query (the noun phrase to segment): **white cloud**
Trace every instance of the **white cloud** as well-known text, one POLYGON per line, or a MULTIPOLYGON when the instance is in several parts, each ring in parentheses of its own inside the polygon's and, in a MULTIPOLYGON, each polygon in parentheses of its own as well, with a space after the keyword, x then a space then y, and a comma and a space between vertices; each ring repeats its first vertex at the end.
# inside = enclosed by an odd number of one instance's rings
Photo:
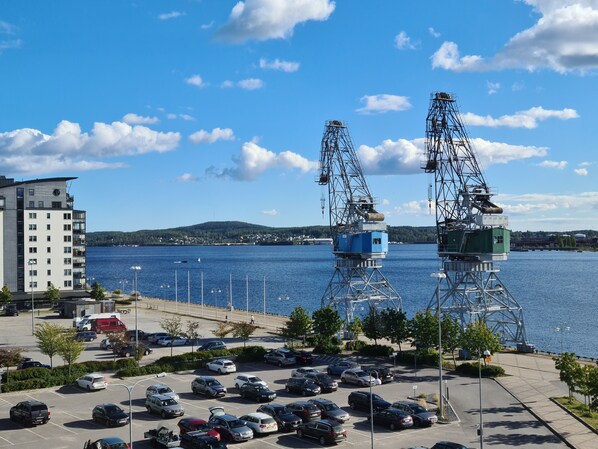
POLYGON ((276 216, 278 215, 278 211, 275 209, 271 209, 273 210, 265 210, 261 212, 264 215, 272 216, 276 216))
POLYGON ((402 111, 412 108, 408 98, 409 97, 386 94, 380 94, 378 95, 364 96, 359 100, 366 105, 365 106, 356 110, 357 112, 362 114, 383 113, 390 111, 402 111))
POLYGON ((184 80, 187 84, 199 87, 204 87, 205 83, 200 75, 196 74, 184 80))
POLYGON ((234 83, 233 82, 229 80, 226 80, 221 83, 221 88, 230 88, 234 87, 234 83))
POLYGON ((242 80, 237 83, 237 86, 243 89, 248 90, 253 90, 260 89, 262 88, 264 84, 262 80, 254 78, 252 78, 248 79, 242 80))
POLYGON ((215 142, 219 140, 226 140, 230 141, 235 139, 235 137, 232 129, 228 128, 223 129, 219 128, 214 128, 211 132, 203 130, 198 131, 194 133, 189 136, 189 140, 193 143, 197 144, 206 143, 210 144, 215 142))
POLYGON ((486 84, 487 86, 487 90, 489 95, 496 94, 500 88, 500 83, 496 82, 497 83, 489 82, 489 80, 486 84))
POLYGON ((532 129, 537 127, 539 121, 543 121, 551 118, 555 118, 563 120, 567 120, 580 117, 575 110, 567 108, 560 110, 549 110, 542 107, 533 107, 524 111, 519 111, 512 115, 504 115, 498 118, 494 118, 490 116, 481 116, 471 113, 465 113, 462 117, 464 123, 471 126, 503 127, 518 128, 523 128, 532 129))
MULTIPOLYGON (((7 40, 0 40, 0 53, 4 50, 21 47, 23 42, 20 38, 12 38, 7 40)), ((0 20, 0 35, 12 36, 16 35, 17 27, 5 21, 0 20)))
POLYGON ((172 120, 176 119, 178 117, 177 114, 172 113, 168 113, 166 117, 168 118, 166 119, 172 120))
POLYGON ((514 92, 520 91, 524 89, 525 88, 525 84, 522 82, 516 82, 511 86, 511 90, 514 92))
POLYGON ((598 210, 598 192, 582 192, 573 194, 537 194, 533 193, 521 194, 500 194, 496 195, 495 199, 508 215, 536 215, 543 212, 558 211, 558 215, 564 216, 566 211, 571 212, 579 211, 585 213, 589 210, 598 210))
POLYGON ((195 118, 192 116, 188 114, 179 114, 179 118, 180 118, 185 121, 195 121, 195 118))
POLYGON ((91 170, 124 167, 124 163, 106 163, 96 159, 120 156, 130 156, 154 152, 167 152, 177 147, 180 140, 180 134, 171 132, 165 133, 155 131, 143 126, 132 126, 123 122, 115 122, 108 124, 96 122, 89 134, 82 132, 79 124, 64 120, 58 124, 53 133, 49 136, 36 129, 19 129, 0 134, 0 151, 4 155, 0 162, 0 172, 10 172, 31 175, 61 171, 91 170))
POLYGON ((411 201, 404 203, 399 206, 395 207, 393 213, 399 216, 405 215, 420 216, 429 214, 429 205, 428 201, 424 200, 420 200, 418 201, 411 201))
POLYGON ((265 59, 261 58, 259 62, 259 67, 263 69, 267 69, 278 70, 283 71, 288 73, 295 72, 300 68, 300 64, 296 62, 287 61, 276 59, 273 61, 269 62, 265 59))
POLYGON ((565 169, 567 167, 568 163, 567 161, 555 161, 545 160, 537 165, 543 168, 551 168, 561 170, 565 169))
POLYGON ((123 121, 128 124, 134 125, 137 124, 154 124, 160 121, 157 117, 146 117, 138 115, 134 113, 128 113, 123 117, 123 121))
POLYGON ((575 174, 579 175, 580 176, 587 176, 589 172, 588 171, 586 168, 577 168, 579 169, 574 169, 575 174))
POLYGON ((200 29, 204 30, 212 28, 213 24, 214 26, 214 21, 208 22, 210 23, 200 25, 200 29))
POLYGON ((186 15, 185 13, 177 11, 172 11, 172 12, 160 14, 158 17, 161 20, 168 20, 180 17, 186 15))
POLYGON ((433 27, 429 27, 428 29, 428 33, 432 36, 436 38, 440 37, 441 35, 440 33, 436 31, 433 27))
POLYGON ((242 146, 239 156, 233 156, 234 167, 221 170, 211 167, 206 170, 206 174, 222 177, 227 177, 239 181, 253 181, 266 171, 272 169, 294 169, 298 170, 302 173, 317 170, 319 166, 319 161, 309 161, 299 154, 289 151, 284 151, 278 154, 259 146, 253 142, 245 142, 242 146))
POLYGON ((594 0, 523 0, 532 6, 541 16, 534 25, 514 35, 497 54, 489 58, 483 58, 477 55, 460 57, 457 44, 453 42, 444 42, 432 58, 432 66, 455 71, 474 71, 516 69, 521 68, 532 71, 546 68, 561 73, 576 71, 582 73, 598 68, 598 3, 594 0))
POLYGON ((590 162, 582 162, 578 165, 581 167, 586 167, 592 165, 592 163, 590 162))
POLYGON ((175 181, 182 183, 196 182, 200 179, 190 173, 183 173, 183 174, 177 177, 175 181))
POLYGON ((218 30, 217 37, 225 41, 233 43, 240 43, 250 40, 286 39, 291 37, 297 25, 311 20, 320 21, 326 21, 335 8, 335 2, 328 0, 248 0, 237 2, 230 14, 228 22, 218 30))
POLYGON ((412 42, 410 37, 409 37, 405 31, 401 31, 398 35, 395 36, 394 43, 396 48, 400 50, 412 50, 416 49, 416 45, 412 42))

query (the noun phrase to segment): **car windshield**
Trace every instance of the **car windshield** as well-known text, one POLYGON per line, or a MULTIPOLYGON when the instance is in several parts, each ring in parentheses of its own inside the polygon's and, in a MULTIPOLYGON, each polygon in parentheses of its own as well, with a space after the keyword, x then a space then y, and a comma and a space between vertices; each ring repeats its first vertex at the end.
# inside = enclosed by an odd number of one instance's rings
POLYGON ((379 401, 383 401, 383 400, 380 396, 376 394, 372 394, 372 399, 375 400, 379 401))
POLYGON ((172 399, 167 399, 169 400, 162 401, 161 405, 164 406, 170 406, 177 405, 177 404, 176 400, 172 399))
POLYGON ((47 406, 44 404, 35 404, 31 405, 31 410, 34 411, 38 411, 47 410, 47 406))
POLYGON ((115 405, 110 405, 112 406, 106 406, 105 409, 108 414, 113 414, 123 412, 123 410, 119 407, 115 405))
POLYGON ((265 418, 261 419, 261 421, 263 424, 271 424, 275 422, 276 421, 272 418, 265 418))
POLYGON ((324 410, 327 411, 331 411, 339 409, 339 407, 334 403, 330 403, 328 404, 324 404, 324 410))
POLYGON ((157 389, 158 394, 160 394, 171 393, 172 391, 170 387, 162 387, 157 389))
POLYGON ((424 413, 428 411, 425 408, 418 404, 409 404, 409 408, 415 413, 424 413))
POLYGON ((261 382, 261 380, 260 378, 256 376, 252 376, 247 378, 247 382, 253 383, 260 382, 261 382))
POLYGON ((317 377, 321 382, 331 382, 332 380, 332 379, 329 375, 325 374, 318 374, 317 377))
POLYGON ((234 429, 232 428, 237 428, 244 427, 245 425, 245 423, 239 419, 234 419, 236 420, 229 421, 228 424, 229 428, 234 429))
POLYGON ((104 382, 104 378, 102 377, 93 377, 92 380, 93 383, 104 382))
POLYGON ((279 409, 276 412, 278 416, 288 414, 292 413, 288 408, 284 407, 279 409))
POLYGON ((233 366, 233 362, 229 361, 225 362, 222 364, 225 366, 233 366))
POLYGON ((306 380, 308 381, 304 382, 304 386, 310 388, 315 388, 318 386, 311 380, 306 380))
POLYGON ((336 425, 334 426, 333 427, 333 431, 338 433, 343 431, 343 427, 340 425, 336 425))
POLYGON ((115 443, 108 445, 110 446, 105 446, 109 449, 128 449, 128 447, 127 443, 121 442, 117 442, 119 443, 115 443))
POLYGON ((206 385, 211 386, 216 386, 221 385, 220 382, 214 379, 215 380, 208 380, 206 383, 206 385))
POLYGON ((368 375, 365 371, 361 370, 362 371, 355 371, 354 374, 358 377, 367 377, 368 375))

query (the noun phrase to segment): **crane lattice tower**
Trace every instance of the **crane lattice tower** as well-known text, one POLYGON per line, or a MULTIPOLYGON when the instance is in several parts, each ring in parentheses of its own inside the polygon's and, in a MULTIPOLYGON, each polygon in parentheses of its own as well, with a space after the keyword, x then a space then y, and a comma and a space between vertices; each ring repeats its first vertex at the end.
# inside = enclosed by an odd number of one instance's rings
POLYGON ((502 214, 503 210, 491 201, 493 195, 483 176, 461 118, 455 98, 447 93, 439 92, 432 95, 426 122, 426 160, 422 167, 428 173, 434 173, 435 188, 434 193, 438 249, 445 277, 439 277, 439 286, 427 308, 435 311, 439 306, 441 315, 448 314, 459 320, 464 328, 470 321, 483 320, 491 331, 498 335, 502 344, 516 344, 520 351, 532 351, 534 346, 528 344, 525 329, 522 307, 499 279, 499 270, 494 261, 506 261, 510 246, 510 232, 507 228, 509 219, 502 214))
POLYGON ((333 251, 335 258, 334 272, 321 301, 323 307, 330 306, 338 310, 340 315, 349 323, 353 320, 356 308, 360 304, 367 304, 368 309, 394 308, 401 309, 401 298, 381 271, 381 260, 385 258, 388 252, 388 235, 384 215, 376 211, 374 199, 369 190, 356 153, 353 146, 347 126, 339 120, 331 120, 326 123, 321 145, 320 172, 318 183, 328 187, 330 229, 333 242, 333 251))

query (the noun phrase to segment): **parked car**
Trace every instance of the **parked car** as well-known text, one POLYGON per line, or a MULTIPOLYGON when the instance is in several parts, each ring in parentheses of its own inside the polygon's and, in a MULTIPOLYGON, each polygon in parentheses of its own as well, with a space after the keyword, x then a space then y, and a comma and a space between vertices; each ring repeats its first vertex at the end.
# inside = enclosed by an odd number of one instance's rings
POLYGON ((467 447, 459 443, 457 443, 446 441, 440 441, 435 444, 431 449, 468 449, 467 447))
POLYGON ((305 365, 311 365, 313 362, 313 357, 312 353, 309 352, 304 350, 297 350, 299 351, 294 351, 294 353, 293 354, 298 364, 305 365))
POLYGON ((296 430, 302 421, 301 418, 296 415, 288 409, 285 405, 274 403, 264 404, 257 408, 257 412, 262 412, 274 418, 277 423, 279 431, 289 431, 296 430))
POLYGON ((171 398, 175 399, 177 402, 179 399, 179 395, 174 392, 168 385, 161 384, 151 385, 151 386, 147 387, 145 394, 146 398, 148 398, 153 395, 160 395, 171 398))
POLYGON ((350 415, 346 411, 342 409, 335 403, 327 399, 323 398, 314 398, 309 400, 309 402, 315 405, 321 411, 321 415, 322 419, 327 419, 339 422, 344 423, 350 420, 350 415))
POLYGON ((15 406, 11 407, 9 412, 10 420, 19 422, 23 425, 33 426, 39 424, 46 424, 50 419, 50 411, 45 403, 35 400, 30 400, 17 403, 15 406))
POLYGON ((207 368, 211 371, 217 372, 220 374, 225 374, 232 373, 236 372, 236 367, 234 363, 230 360, 226 359, 217 359, 207 363, 207 368))
POLYGON ((175 417, 184 415, 184 410, 183 406, 179 404, 177 400, 169 396, 163 395, 153 395, 146 398, 145 405, 147 411, 151 414, 155 413, 160 415, 162 419, 175 417))
POLYGON ((370 403, 372 404, 374 411, 384 410, 390 407, 392 403, 386 402, 383 398, 376 394, 372 393, 370 399, 370 393, 363 391, 354 391, 349 394, 348 403, 351 409, 356 410, 364 410, 369 412, 371 409, 370 403))
POLYGON ((430 426, 438 421, 438 418, 435 413, 429 411, 417 402, 407 401, 399 401, 392 403, 391 408, 396 409, 402 410, 410 414, 413 420, 414 426, 423 427, 430 426))
POLYGON ((263 386, 267 386, 267 383, 256 376, 255 375, 247 374, 241 373, 243 374, 237 374, 234 380, 234 382, 235 388, 239 389, 246 383, 255 383, 263 385, 263 386))
MULTIPOLYGON (((121 346, 113 348, 113 352, 116 356, 123 357, 130 357, 136 353, 136 346, 133 344, 126 344, 121 346)), ((139 353, 145 355, 150 355, 153 351, 152 349, 143 344, 139 344, 139 353)))
POLYGON ((114 345, 115 342, 109 338, 105 338, 101 340, 100 345, 100 349, 104 349, 105 350, 109 349, 113 349, 114 345))
POLYGON ((102 423, 108 427, 123 426, 129 423, 129 416, 122 408, 115 404, 109 403, 95 406, 92 411, 92 420, 98 423, 102 423))
POLYGON ((19 370, 31 368, 38 368, 51 369, 50 365, 44 364, 40 363, 42 362, 32 360, 28 360, 21 363, 17 366, 18 371, 19 370))
POLYGON ((278 426, 275 420, 270 416, 264 413, 260 412, 255 412, 244 415, 238 418, 245 422, 248 427, 251 428, 255 435, 265 435, 270 433, 274 433, 278 431, 278 426))
POLYGON ((313 404, 307 401, 297 401, 287 404, 287 408, 293 413, 302 419, 303 422, 307 422, 322 418, 320 409, 313 404))
POLYGON ((181 446, 185 449, 227 449, 228 447, 224 442, 220 440, 201 432, 189 432, 191 433, 181 434, 180 439, 181 446))
POLYGON ((188 339, 181 337, 171 337, 169 336, 159 340, 159 344, 162 346, 183 346, 188 344, 188 339))
MULTIPOLYGON (((135 341, 136 337, 136 331, 135 329, 125 330, 125 338, 129 340, 130 341, 135 341)), ((137 337, 139 341, 146 339, 150 335, 140 329, 137 329, 137 337)))
POLYGON ((105 380, 103 375, 94 373, 83 376, 76 379, 76 384, 81 388, 88 390, 88 391, 105 389, 107 388, 107 384, 105 380))
POLYGON ((392 372, 388 367, 380 366, 367 366, 362 368, 366 373, 377 379, 379 379, 382 384, 393 382, 394 376, 392 372))
POLYGON ((210 413, 209 423, 220 433, 221 437, 236 442, 249 440, 253 438, 253 431, 241 420, 234 415, 226 414, 222 407, 209 407, 210 413))
POLYGON ((191 387, 194 394, 201 394, 210 397, 214 398, 218 397, 222 397, 226 395, 227 391, 226 387, 213 377, 209 376, 199 376, 194 379, 191 384, 191 387))
POLYGON ((254 400, 258 402, 270 402, 276 398, 276 393, 267 387, 260 384, 245 383, 240 389, 240 394, 242 398, 246 399, 250 399, 254 400))
POLYGON ((294 377, 304 377, 306 373, 307 374, 318 374, 319 372, 316 368, 308 367, 298 367, 300 368, 293 369, 291 372, 291 376, 294 377))
POLYGON ((227 347, 225 343, 221 340, 214 340, 204 343, 197 348, 197 351, 216 350, 220 350, 227 349, 227 347))
POLYGON ((360 368, 360 365, 355 362, 347 360, 341 360, 328 365, 326 370, 327 374, 331 376, 333 375, 340 376, 345 370, 349 369, 353 369, 360 368))
POLYGON ((83 449, 94 449, 98 448, 105 449, 130 449, 128 444, 122 439, 118 437, 105 437, 92 442, 90 439, 86 442, 83 449))
POLYGON ((297 434, 300 438, 307 437, 317 439, 321 445, 337 443, 346 440, 348 434, 339 422, 328 420, 316 420, 307 423, 301 424, 297 430, 297 434))
POLYGON ((79 331, 81 332, 77 332, 75 336, 75 340, 89 342, 97 339, 97 335, 95 331, 79 331))
POLYGON ((214 429, 212 425, 205 420, 200 418, 190 417, 180 419, 177 425, 179 429, 179 432, 181 435, 193 432, 197 433, 201 432, 208 435, 220 440, 220 435, 218 431, 214 429))
POLYGON ((362 387, 378 385, 381 383, 380 380, 374 378, 368 374, 364 370, 360 369, 348 369, 343 372, 340 377, 342 383, 353 384, 362 387))
POLYGON ((368 416, 368 420, 373 419, 374 424, 387 427, 391 430, 402 429, 408 428, 413 426, 413 420, 407 412, 397 409, 389 408, 387 409, 375 411, 372 416, 368 416))
POLYGON ((293 352, 287 352, 276 350, 270 350, 264 354, 264 361, 267 363, 274 364, 280 367, 285 366, 292 365, 296 364, 296 360, 292 353, 293 352))
POLYGON ((4 315, 7 316, 18 316, 19 314, 19 312, 15 304, 9 303, 11 304, 7 304, 4 310, 4 315))
POLYGON ((338 383, 331 377, 325 373, 312 374, 314 373, 308 373, 303 376, 307 379, 311 380, 315 383, 321 388, 321 392, 332 392, 337 391, 338 387, 338 383))
POLYGON ((165 332, 157 332, 149 335, 147 339, 150 343, 152 343, 156 344, 157 340, 161 338, 164 338, 170 336, 165 332))
POLYGON ((285 387, 285 391, 288 393, 295 393, 300 394, 303 396, 311 396, 316 395, 321 393, 321 389, 316 383, 311 380, 304 377, 292 377, 287 380, 285 387))

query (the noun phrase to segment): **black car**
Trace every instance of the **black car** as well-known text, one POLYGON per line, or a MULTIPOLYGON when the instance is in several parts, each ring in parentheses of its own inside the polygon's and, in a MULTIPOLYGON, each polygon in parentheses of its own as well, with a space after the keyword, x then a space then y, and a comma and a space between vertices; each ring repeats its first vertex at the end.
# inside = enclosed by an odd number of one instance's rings
POLYGON ((279 431, 289 431, 296 430, 302 422, 302 420, 285 406, 281 404, 271 403, 262 405, 255 411, 267 414, 273 417, 277 423, 279 431))
POLYGON ((348 402, 351 409, 356 410, 364 410, 369 412, 373 406, 374 411, 384 410, 390 407, 392 404, 386 401, 378 395, 373 393, 372 393, 370 398, 370 392, 360 391, 354 391, 350 393, 348 398, 348 402))
POLYGON ((342 426, 342 425, 335 421, 325 420, 316 420, 301 425, 297 430, 297 435, 300 437, 310 437, 318 440, 321 445, 337 443, 346 440, 347 436, 347 432, 342 426))
POLYGON ((295 357, 297 364, 304 365, 311 365, 313 362, 313 356, 310 352, 302 350, 297 350, 299 351, 293 351, 293 354, 295 357))
POLYGON ((50 365, 44 364, 40 363, 42 362, 32 360, 28 360, 21 363, 17 366, 18 371, 19 370, 31 368, 38 368, 51 369, 50 365))
POLYGON ((276 398, 276 393, 265 386, 260 384, 250 383, 246 383, 240 387, 240 394, 242 398, 248 399, 252 399, 258 402, 270 402, 276 398))
POLYGON ((227 390, 216 378, 209 376, 199 376, 194 379, 191 384, 192 390, 194 394, 202 394, 206 396, 214 398, 218 397, 222 397, 226 395, 227 390))
POLYGON ((221 441, 214 437, 208 435, 203 432, 189 432, 191 433, 181 434, 180 439, 181 447, 188 449, 227 449, 228 447, 225 442, 221 441))
POLYGON ((438 418, 436 414, 427 410, 423 406, 416 402, 408 401, 399 401, 392 403, 391 408, 394 408, 402 410, 411 415, 413 420, 414 426, 423 427, 430 426, 438 421, 438 418))
POLYGON ((92 420, 95 422, 102 423, 109 427, 123 426, 129 423, 129 415, 121 408, 115 404, 110 403, 106 404, 96 405, 92 411, 92 420))
POLYGON ((382 384, 387 383, 393 382, 394 376, 390 369, 388 367, 380 366, 367 366, 362 368, 366 373, 372 377, 380 380, 382 384))
POLYGON ((333 392, 338 390, 338 384, 332 377, 325 373, 320 373, 316 374, 310 373, 306 373, 304 377, 311 380, 315 383, 321 388, 321 392, 333 392))
POLYGON ((5 316, 18 316, 19 314, 16 304, 7 304, 5 308, 5 316))
POLYGON ((227 349, 226 345, 223 341, 219 340, 215 340, 204 343, 197 348, 197 351, 216 350, 220 350, 227 349))
POLYGON ((431 449, 468 449, 467 447, 461 444, 447 441, 440 441, 435 444, 431 449))
POLYGON ((350 416, 347 412, 342 409, 335 403, 327 399, 323 398, 315 398, 313 399, 309 399, 309 402, 313 404, 320 409, 322 419, 327 419, 338 422, 343 423, 347 422, 350 418, 350 416))
MULTIPOLYGON (((408 428, 413 426, 413 419, 407 412, 398 409, 388 408, 388 409, 376 411, 373 413, 373 424, 380 425, 387 427, 391 430, 402 429, 408 428)), ((368 420, 372 418, 372 417, 368 416, 368 420)))
POLYGON ((298 401, 287 404, 287 408, 294 414, 301 418, 304 423, 315 420, 321 418, 321 410, 312 403, 308 401, 298 401))
MULTIPOLYGON (((134 329, 130 329, 126 331, 125 332, 125 338, 129 340, 130 341, 135 341, 136 337, 136 330, 134 329)), ((142 330, 138 329, 137 332, 137 337, 139 341, 149 338, 147 337, 150 335, 142 330)))
POLYGON ((10 420, 18 421, 25 425, 33 426, 39 424, 46 424, 50 419, 50 412, 46 404, 42 402, 33 400, 19 402, 9 410, 10 420))
MULTIPOLYGON (((113 348, 113 353, 120 357, 129 357, 136 354, 136 346, 133 344, 126 344, 121 346, 113 348)), ((152 354, 153 350, 145 345, 139 343, 139 354, 147 355, 152 354)))
POLYGON ((311 380, 304 377, 292 377, 287 380, 285 387, 285 391, 288 393, 295 393, 300 394, 303 396, 311 396, 319 394, 321 392, 321 388, 317 384, 311 380))

